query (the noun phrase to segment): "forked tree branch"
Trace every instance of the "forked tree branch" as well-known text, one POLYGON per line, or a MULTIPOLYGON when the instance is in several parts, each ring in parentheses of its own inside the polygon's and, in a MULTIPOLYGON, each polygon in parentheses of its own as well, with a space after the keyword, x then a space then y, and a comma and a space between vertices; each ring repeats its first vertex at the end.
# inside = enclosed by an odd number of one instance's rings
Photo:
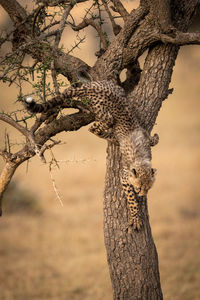
POLYGON ((78 31, 83 29, 89 26, 92 26, 97 32, 99 36, 103 46, 103 49, 106 50, 108 46, 108 41, 107 43, 106 37, 101 27, 95 23, 94 19, 90 19, 84 18, 82 22, 77 25, 71 24, 70 24, 72 28, 74 31, 78 31))

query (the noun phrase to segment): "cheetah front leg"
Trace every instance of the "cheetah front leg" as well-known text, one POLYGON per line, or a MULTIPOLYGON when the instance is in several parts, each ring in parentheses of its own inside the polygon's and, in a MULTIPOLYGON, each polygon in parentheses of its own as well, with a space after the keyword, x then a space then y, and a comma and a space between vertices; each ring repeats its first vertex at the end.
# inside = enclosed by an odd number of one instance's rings
POLYGON ((152 147, 158 144, 159 140, 159 136, 156 132, 153 136, 150 136, 150 146, 152 147))
POLYGON ((133 226, 134 230, 140 230, 142 226, 142 222, 140 213, 138 197, 134 190, 133 185, 132 185, 128 183, 123 183, 122 186, 123 186, 123 190, 127 199, 128 206, 129 210, 129 222, 128 222, 130 226, 133 226))
POLYGON ((131 227, 132 225, 134 229, 140 230, 142 226, 142 220, 140 212, 139 197, 136 193, 133 186, 129 181, 129 172, 128 168, 124 166, 123 171, 122 169, 121 180, 122 186, 125 196, 126 197, 129 210, 129 224, 131 227))

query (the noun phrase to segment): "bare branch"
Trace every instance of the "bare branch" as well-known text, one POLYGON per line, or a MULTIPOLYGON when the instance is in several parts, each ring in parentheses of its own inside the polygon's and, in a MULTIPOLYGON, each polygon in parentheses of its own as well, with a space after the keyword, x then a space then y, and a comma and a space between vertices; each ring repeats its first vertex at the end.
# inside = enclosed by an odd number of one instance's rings
POLYGON ((175 31, 174 35, 176 36, 174 37, 173 37, 169 35, 165 34, 161 34, 160 37, 161 41, 166 44, 167 43, 169 43, 177 45, 186 45, 195 44, 200 45, 200 33, 186 33, 178 31, 175 31))
POLYGON ((14 23, 17 24, 21 23, 25 18, 26 20, 27 15, 25 9, 15 0, 0 0, 0 4, 6 11, 9 15, 9 16, 14 23))
POLYGON ((56 77, 56 74, 54 62, 53 60, 51 63, 51 72, 54 88, 57 96, 60 96, 59 86, 58 85, 56 77))
POLYGON ((4 193, 14 174, 14 173, 18 166, 18 164, 10 162, 7 162, 4 167, 0 175, 0 217, 2 214, 2 198, 4 193))
POLYGON ((12 118, 6 114, 4 113, 0 113, 0 120, 1 120, 9 124, 19 131, 27 138, 29 138, 29 134, 28 130, 24 127, 22 126, 18 123, 12 118))
POLYGON ((76 131, 82 127, 87 125, 93 121, 94 121, 94 116, 91 114, 80 112, 62 117, 58 119, 54 120, 49 124, 43 127, 38 130, 36 136, 35 134, 35 139, 36 143, 42 145, 48 140, 52 137, 59 133, 63 131, 76 131))
POLYGON ((67 18, 73 6, 72 5, 68 5, 64 12, 64 13, 60 22, 60 25, 58 30, 57 31, 54 47, 57 48, 59 44, 63 31, 65 27, 67 18))
POLYGON ((90 25, 91 26, 96 30, 100 38, 103 45, 103 48, 104 50, 107 49, 108 45, 108 43, 105 36, 104 32, 103 32, 101 27, 95 23, 93 19, 89 19, 85 18, 80 24, 76 25, 76 26, 71 24, 71 26, 74 31, 78 31, 85 28, 90 25))
POLYGON ((76 5, 74 4, 85 2, 90 0, 69 0, 71 1, 67 0, 56 0, 52 1, 46 0, 39 0, 41 1, 37 1, 42 3, 46 6, 52 7, 57 6, 61 4, 67 4, 71 3, 72 5, 76 5))
POLYGON ((57 198, 59 201, 62 207, 63 205, 64 207, 63 202, 57 187, 56 184, 55 180, 52 173, 52 166, 55 165, 59 170, 59 165, 51 149, 50 150, 50 151, 52 158, 49 164, 49 169, 50 177, 52 182, 53 188, 57 198))
POLYGON ((117 12, 121 15, 124 20, 125 21, 129 15, 129 14, 123 5, 120 0, 111 0, 114 5, 114 7, 110 7, 114 10, 113 11, 117 12))
POLYGON ((121 26, 117 24, 116 24, 115 20, 110 11, 107 3, 107 0, 102 0, 103 4, 108 15, 111 22, 114 34, 116 35, 120 32, 121 28, 121 26))

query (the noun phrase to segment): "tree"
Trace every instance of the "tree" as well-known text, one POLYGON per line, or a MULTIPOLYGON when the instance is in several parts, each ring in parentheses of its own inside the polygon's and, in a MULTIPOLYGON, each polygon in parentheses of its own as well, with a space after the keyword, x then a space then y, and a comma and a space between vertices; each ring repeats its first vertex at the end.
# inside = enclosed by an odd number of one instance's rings
MULTIPOLYGON (((12 50, 4 55, 1 59, 1 79, 8 82, 19 86, 18 100, 23 102, 25 96, 23 89, 24 81, 32 84, 34 93, 45 102, 53 97, 62 98, 61 90, 63 83, 58 80, 59 73, 63 75, 70 83, 78 85, 80 81, 91 80, 111 80, 123 87, 130 102, 130 107, 135 109, 141 127, 151 133, 163 101, 174 91, 169 88, 173 68, 180 46, 190 44, 200 44, 200 33, 188 33, 188 28, 194 15, 198 8, 196 0, 176 0, 172 2, 156 0, 141 1, 138 8, 128 12, 119 0, 89 2, 88 9, 83 17, 83 21, 76 25, 73 16, 73 7, 86 0, 69 1, 61 0, 48 0, 36 1, 34 9, 30 12, 23 7, 15 0, 0 0, 0 4, 7 12, 13 23, 14 29, 2 36, 0 41, 1 45, 8 42, 12 44, 12 50), (66 26, 70 26, 74 30, 78 32, 89 25, 97 31, 100 41, 100 49, 96 54, 97 58, 95 64, 91 67, 81 60, 71 55, 71 51, 66 52, 60 45, 61 37, 66 26), (102 10, 108 15, 115 37, 109 42, 109 36, 104 30, 104 17, 102 10), (141 70, 138 59, 147 50, 144 67, 141 70), (120 82, 120 73, 126 69, 126 78, 124 82, 120 82), (33 64, 30 68, 26 63, 27 56, 33 59, 33 64), (50 73, 52 77, 53 87, 48 84, 47 77, 50 73), (116 19, 120 16, 123 21, 123 25, 118 25, 116 19), (38 76, 38 82, 34 81, 35 72, 38 76)), ((118 145, 108 141, 107 154, 107 166, 104 201, 104 234, 111 279, 113 287, 114 299, 162 299, 162 292, 160 283, 157 253, 152 236, 149 222, 146 196, 140 199, 140 207, 143 223, 142 228, 138 231, 127 225, 128 215, 127 204, 124 196, 119 178, 123 167, 122 156, 118 145)), ((62 131, 74 131, 94 121, 94 115, 87 112, 87 103, 69 99, 65 101, 65 108, 75 108, 79 111, 70 115, 56 114, 52 115, 42 113, 39 118, 35 118, 34 123, 28 128, 28 120, 30 116, 25 113, 20 120, 16 112, 10 115, 0 113, 0 119, 14 127, 24 135, 26 143, 22 149, 15 153, 11 153, 8 137, 4 148, 0 153, 6 163, 0 177, 0 200, 18 166, 35 155, 44 160, 44 152, 59 143, 51 138, 62 131)), ((82 42, 81 38, 74 47, 76 47, 82 42)))

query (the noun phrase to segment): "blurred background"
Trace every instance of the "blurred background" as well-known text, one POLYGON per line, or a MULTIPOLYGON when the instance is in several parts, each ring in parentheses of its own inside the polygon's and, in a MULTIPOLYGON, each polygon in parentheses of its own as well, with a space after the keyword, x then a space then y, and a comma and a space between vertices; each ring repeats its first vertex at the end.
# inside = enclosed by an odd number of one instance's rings
MULTIPOLYGON (((4 214, 0 221, 0 299, 5 300, 45 299, 102 300, 112 300, 112 293, 103 240, 103 198, 106 152, 106 142, 90 134, 85 126, 77 132, 60 134, 57 138, 64 143, 52 149, 53 154, 59 163, 60 169, 53 169, 52 174, 63 203, 62 207, 55 194, 48 166, 44 164, 36 157, 19 167, 4 198, 4 214)), ((200 60, 200 46, 188 46, 182 48, 177 59, 170 87, 174 87, 174 93, 164 102, 154 129, 160 136, 160 142, 153 150, 153 165, 158 171, 156 182, 148 194, 149 211, 153 235, 158 251, 163 292, 166 300, 200 300, 200 237, 199 233, 200 221, 200 60)), ((98 48, 95 31, 88 29, 83 32, 88 37, 79 50, 75 50, 73 54, 85 60, 88 64, 93 65, 95 58, 94 53, 98 48)), ((9 112, 16 109, 16 89, 0 82, 0 111, 9 112)), ((10 137, 11 143, 20 146, 24 139, 14 129, 1 122, 0 129, 0 148, 4 147, 5 128, 10 137)), ((63 42, 67 49, 74 43, 76 36, 69 29, 65 31, 63 42)), ((11 25, 6 13, 0 8, 0 26, 4 30, 11 25)), ((81 19, 81 14, 86 4, 82 4, 77 10, 76 15, 77 21, 81 19)), ((128 10, 137 5, 136 1, 128 1, 124 3, 128 10)), ((198 18, 192 28, 200 29, 198 18)), ((47 161, 51 160, 52 154, 46 153, 47 161)), ((0 159, 0 171, 5 163, 0 159)), ((29 6, 31 1, 25 1, 29 6)))

